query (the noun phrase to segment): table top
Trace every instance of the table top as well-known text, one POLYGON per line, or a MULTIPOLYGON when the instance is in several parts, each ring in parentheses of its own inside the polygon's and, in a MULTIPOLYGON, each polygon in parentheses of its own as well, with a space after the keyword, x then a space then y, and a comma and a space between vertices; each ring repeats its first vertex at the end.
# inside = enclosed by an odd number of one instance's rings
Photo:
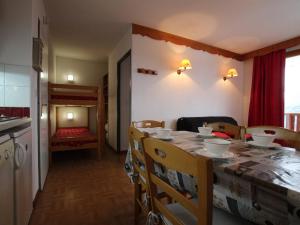
MULTIPOLYGON (((285 194, 289 191, 300 196, 300 152, 292 148, 280 147, 272 149, 259 148, 252 146, 248 143, 241 140, 233 140, 228 151, 234 154, 228 159, 217 159, 210 155, 204 148, 203 139, 195 133, 186 131, 172 131, 173 140, 168 141, 193 155, 202 155, 210 157, 214 160, 214 170, 221 170, 228 174, 231 174, 269 188, 277 192, 285 194)), ((146 132, 153 133, 153 128, 140 129, 146 132)))

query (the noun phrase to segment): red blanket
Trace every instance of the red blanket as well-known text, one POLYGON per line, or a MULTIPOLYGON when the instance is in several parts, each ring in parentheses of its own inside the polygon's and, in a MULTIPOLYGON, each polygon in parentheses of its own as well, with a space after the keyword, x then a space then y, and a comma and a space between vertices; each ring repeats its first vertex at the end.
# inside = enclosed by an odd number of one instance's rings
POLYGON ((85 144, 97 142, 97 138, 96 135, 92 134, 87 128, 83 127, 77 127, 75 128, 59 128, 53 137, 52 142, 53 140, 52 145, 55 146, 61 145, 66 146, 79 146, 85 144), (86 140, 84 140, 80 138, 89 138, 86 140))
POLYGON ((87 128, 81 127, 77 127, 75 128, 61 128, 57 129, 57 131, 54 136, 54 137, 59 138, 70 138, 83 137, 87 137, 93 135, 87 128))

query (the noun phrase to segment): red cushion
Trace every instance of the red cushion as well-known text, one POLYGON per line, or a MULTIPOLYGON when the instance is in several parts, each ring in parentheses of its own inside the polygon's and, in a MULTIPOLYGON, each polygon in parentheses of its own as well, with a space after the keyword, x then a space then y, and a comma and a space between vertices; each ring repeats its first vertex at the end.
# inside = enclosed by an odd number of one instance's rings
POLYGON ((226 139, 230 139, 231 138, 228 134, 221 132, 213 132, 213 133, 216 137, 226 139))
POLYGON ((250 134, 245 134, 244 136, 246 140, 252 139, 252 135, 250 134))

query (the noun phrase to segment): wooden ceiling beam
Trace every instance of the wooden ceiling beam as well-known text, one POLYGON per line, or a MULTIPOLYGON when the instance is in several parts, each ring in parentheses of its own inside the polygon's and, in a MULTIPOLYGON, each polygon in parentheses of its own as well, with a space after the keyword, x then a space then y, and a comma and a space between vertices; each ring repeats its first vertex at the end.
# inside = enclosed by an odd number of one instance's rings
POLYGON ((196 50, 200 50, 208 52, 212 54, 214 54, 221 55, 226 57, 235 59, 239 61, 242 61, 243 59, 242 55, 220 48, 216 47, 196 41, 186 38, 169 33, 161 31, 151 28, 135 24, 132 24, 132 34, 139 34, 143 36, 147 36, 153 39, 158 40, 163 40, 169 42, 171 42, 178 45, 183 45, 192 48, 196 50))
POLYGON ((296 49, 296 50, 289 51, 286 53, 286 57, 292 57, 300 55, 300 49, 296 49))
POLYGON ((260 56, 268 54, 274 51, 277 51, 282 49, 286 49, 300 45, 300 36, 293 38, 282 42, 265 47, 254 51, 252 51, 243 55, 242 56, 243 60, 245 60, 256 57, 256 56, 260 56))
MULTIPOLYGON (((210 45, 200 42, 196 41, 176 35, 151 28, 136 24, 132 24, 132 34, 139 34, 143 36, 147 36, 153 39, 158 40, 162 40, 173 43, 179 45, 183 45, 192 48, 196 50, 200 50, 205 51, 212 54, 222 55, 222 56, 235 59, 239 61, 242 61, 259 56, 265 55, 278 50, 291 48, 300 45, 300 36, 278 43, 256 50, 244 54, 240 54, 210 45)), ((300 54, 300 50, 294 50, 296 51, 287 52, 287 57, 295 56, 300 54)))

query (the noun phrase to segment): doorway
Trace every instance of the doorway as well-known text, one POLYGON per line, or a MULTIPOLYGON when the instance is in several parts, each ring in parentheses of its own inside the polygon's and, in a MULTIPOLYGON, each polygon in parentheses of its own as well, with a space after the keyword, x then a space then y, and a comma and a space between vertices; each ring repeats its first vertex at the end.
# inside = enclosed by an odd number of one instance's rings
POLYGON ((128 127, 130 126, 131 118, 131 51, 129 51, 118 61, 117 66, 117 77, 118 81, 117 94, 117 152, 126 151, 128 148, 128 127))

